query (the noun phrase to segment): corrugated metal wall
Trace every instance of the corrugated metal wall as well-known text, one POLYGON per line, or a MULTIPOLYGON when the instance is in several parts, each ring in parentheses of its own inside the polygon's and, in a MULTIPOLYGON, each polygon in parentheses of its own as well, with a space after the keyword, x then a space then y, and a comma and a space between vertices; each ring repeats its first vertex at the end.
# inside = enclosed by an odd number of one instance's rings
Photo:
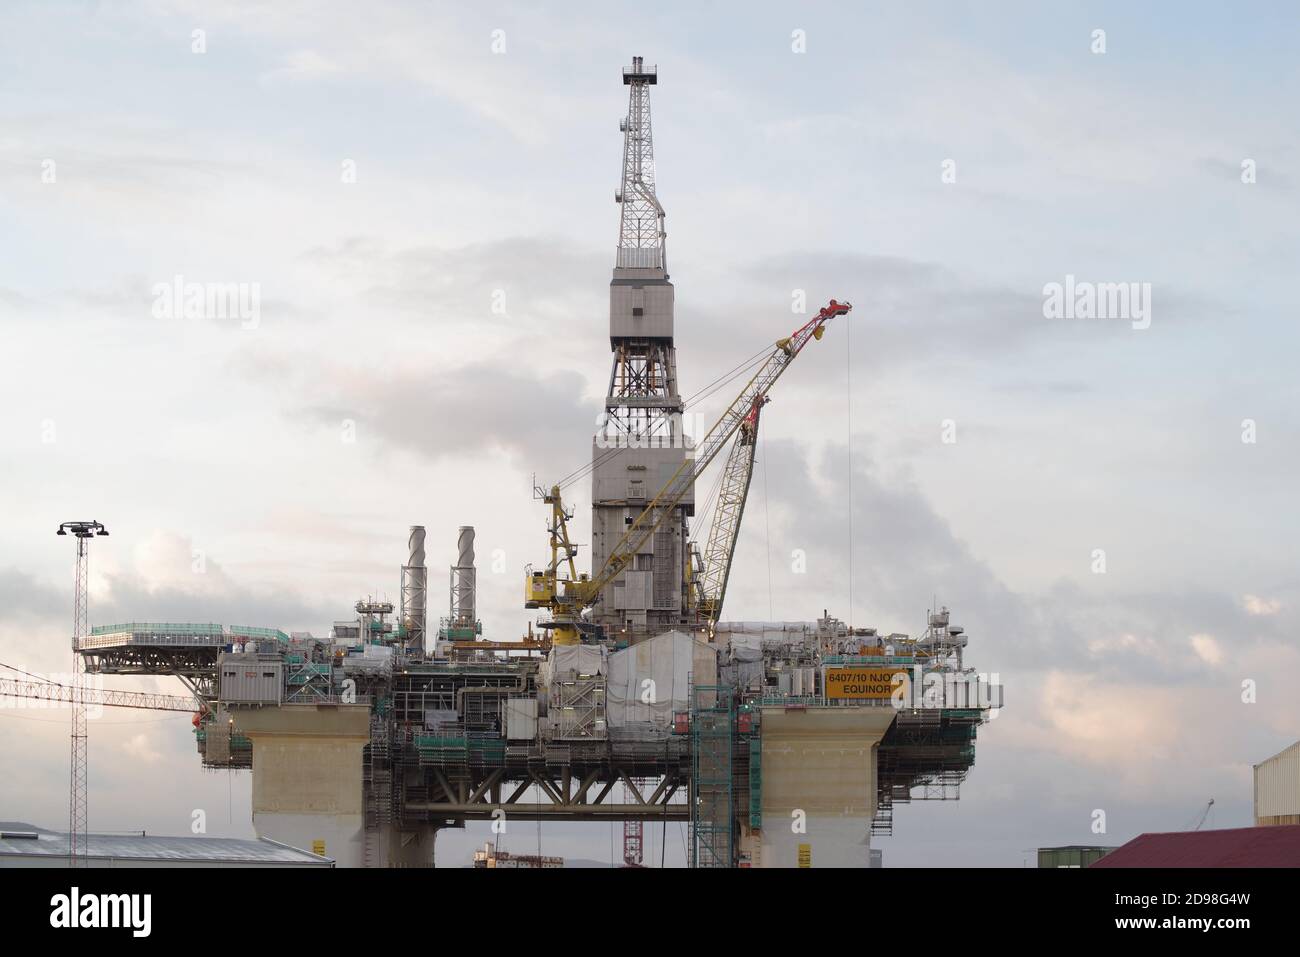
POLYGON ((1300 823, 1300 741, 1282 752, 1254 767, 1254 789, 1255 819, 1257 825, 1300 823))
POLYGON ((219 693, 221 701, 235 703, 277 704, 281 701, 283 682, 283 664, 279 661, 251 653, 221 654, 218 659, 219 693))

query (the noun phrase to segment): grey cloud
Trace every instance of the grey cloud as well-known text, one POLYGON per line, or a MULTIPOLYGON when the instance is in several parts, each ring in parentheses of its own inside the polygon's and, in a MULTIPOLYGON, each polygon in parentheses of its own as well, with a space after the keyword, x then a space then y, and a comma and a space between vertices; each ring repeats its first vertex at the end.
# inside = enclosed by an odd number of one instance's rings
POLYGON ((871 342, 862 362, 868 368, 939 361, 968 361, 971 355, 1003 350, 1044 332, 1040 289, 1018 290, 973 283, 938 265, 893 257, 844 254, 809 254, 782 261, 769 261, 750 268, 747 280, 774 304, 783 304, 788 312, 792 289, 806 290, 810 313, 830 298, 851 301, 856 309, 847 319, 871 342))
POLYGON ((436 322, 445 318, 505 325, 515 330, 542 322, 556 337, 595 322, 603 332, 604 298, 602 286, 609 279, 608 257, 559 238, 518 237, 457 247, 417 246, 392 249, 378 240, 356 235, 334 245, 313 247, 300 257, 334 279, 353 283, 368 312, 376 307, 436 322), (493 312, 493 293, 504 291, 504 312, 493 312), (592 311, 584 315, 583 303, 592 311))
POLYGON ((1095 387, 1088 383, 1076 380, 1045 379, 1041 381, 1022 379, 1015 381, 1008 381, 995 386, 996 390, 1011 393, 1036 394, 1045 394, 1066 397, 1083 395, 1095 392, 1095 387))
MULTIPOLYGON (((1205 590, 1094 591, 1063 580, 1042 593, 1019 590, 1001 580, 971 545, 961 541, 913 484, 884 477, 870 450, 855 449, 852 479, 853 586, 855 607, 868 613, 854 623, 917 633, 934 596, 952 609, 955 622, 966 626, 971 636, 971 663, 981 668, 1070 669, 1111 680, 1146 681, 1154 685, 1179 685, 1205 679, 1210 667, 1196 656, 1188 640, 1194 634, 1211 634, 1230 658, 1234 650, 1289 640, 1282 616, 1250 616, 1238 596, 1205 590), (1132 634, 1130 644, 1114 640, 1132 634)), ((767 605, 761 594, 767 583, 762 536, 761 486, 764 476, 777 520, 772 525, 773 580, 778 595, 799 595, 815 607, 788 608, 785 617, 814 617, 826 605, 843 618, 847 614, 849 466, 845 446, 833 443, 817 457, 799 442, 767 440, 760 450, 766 475, 757 473, 738 551, 737 568, 745 567, 752 582, 738 586, 751 608, 767 605), (808 573, 792 574, 787 556, 796 548, 807 552, 808 573)), ((1288 605, 1294 601, 1293 589, 1278 593, 1288 605)))
MULTIPOLYGON (((808 319, 791 312, 792 289, 805 289, 809 314, 831 297, 856 303, 852 320, 872 342, 863 352, 864 368, 968 359, 973 355, 1003 354, 1019 345, 1053 335, 1081 335, 1077 327, 1052 326, 1042 317, 1041 290, 1010 290, 967 281, 939 265, 892 257, 809 253, 791 260, 769 261, 706 277, 677 294, 677 339, 690 359, 684 375, 702 382, 808 319)), ((608 254, 557 240, 522 237, 454 248, 418 247, 390 249, 378 241, 359 236, 330 247, 316 247, 302 254, 305 260, 356 285, 359 300, 406 316, 505 325, 515 336, 546 335, 558 347, 599 345, 607 326, 604 288, 610 269, 608 254), (491 295, 495 289, 505 289, 507 317, 491 313, 491 295)))
MULTIPOLYGON (((1021 356, 1023 369, 1043 365, 1042 381, 1023 371, 1014 389, 1064 399, 1090 389, 1074 372, 1068 377, 1041 360, 1056 356, 1077 366, 1078 353, 1113 348, 1118 334, 1130 334, 1128 323, 1054 322, 1043 318, 1041 283, 1020 289, 970 280, 938 264, 886 256, 810 252, 784 260, 773 260, 699 276, 678 292, 676 338, 683 357, 679 373, 685 395, 806 320, 806 316, 831 297, 853 301, 851 338, 837 334, 837 348, 851 348, 855 376, 905 369, 928 369, 949 378, 983 375, 994 361, 999 382, 1008 363, 1021 356), (807 294, 806 313, 791 313, 791 293, 798 288, 807 294)), ((308 249, 302 259, 354 288, 347 308, 365 312, 368 334, 410 340, 413 320, 432 341, 444 330, 483 329, 485 349, 503 348, 493 359, 514 371, 553 355, 578 368, 596 369, 607 364, 605 284, 610 270, 605 253, 548 238, 517 238, 450 248, 429 246, 397 248, 357 235, 339 244, 308 249), (505 314, 493 312, 493 295, 503 290, 505 314)), ((1160 328, 1232 314, 1236 307, 1222 307, 1174 289, 1153 289, 1160 306, 1160 328)), ((788 386, 800 392, 817 388, 807 383, 788 386)), ((1063 274, 1042 276, 1042 282, 1061 280, 1063 274)))
MULTIPOLYGON (((926 366, 952 376, 974 369, 982 373, 990 360, 998 361, 995 379, 1016 356, 1073 357, 1082 350, 1103 350, 1114 346, 1116 335, 1132 333, 1128 322, 1051 321, 1043 317, 1042 284, 1063 281, 1067 267, 1018 288, 969 279, 939 264, 886 256, 811 252, 779 260, 767 260, 739 270, 728 281, 729 288, 746 290, 741 301, 722 299, 718 308, 704 309, 699 304, 715 294, 707 290, 678 297, 678 346, 691 353, 693 365, 703 357, 728 367, 745 353, 736 343, 759 345, 795 327, 830 298, 852 302, 855 310, 844 321, 853 324, 853 354, 855 375, 926 366), (808 313, 799 316, 790 312, 794 289, 806 292, 808 313)), ((1183 290, 1156 284, 1151 292, 1159 307, 1158 332, 1168 327, 1240 314, 1240 307, 1211 302, 1183 290)), ((1141 281, 1140 263, 1134 275, 1112 277, 1079 275, 1081 281, 1141 281)))
POLYGON ((29 310, 33 305, 35 301, 22 293, 9 288, 0 287, 0 310, 15 313, 29 310))
POLYGON ((358 236, 335 245, 307 249, 302 259, 355 289, 344 309, 364 310, 368 336, 409 344, 400 367, 379 373, 333 361, 316 364, 303 358, 311 342, 296 343, 294 353, 269 353, 261 342, 238 355, 232 367, 249 380, 286 384, 299 418, 335 429, 348 418, 389 444, 437 461, 458 454, 501 450, 514 457, 525 471, 558 476, 579 465, 596 426, 601 402, 582 398, 598 387, 575 369, 608 367, 607 310, 602 289, 610 268, 595 254, 558 240, 521 238, 447 249, 430 246, 390 249, 381 242, 358 236), (501 335, 472 356, 460 357, 438 347, 440 330, 477 328, 501 335), (504 315, 492 312, 494 291, 504 290, 504 315), (413 339, 411 321, 428 328, 413 339))
MULTIPOLYGON (((986 643, 1014 647, 1023 655, 1034 631, 1032 610, 993 575, 911 485, 887 483, 875 473, 874 466, 855 451, 852 496, 854 606, 867 609, 872 620, 854 623, 875 625, 883 630, 919 630, 933 595, 954 609, 954 614, 986 643)), ((773 531, 773 550, 781 559, 774 567, 788 590, 810 590, 809 579, 819 583, 831 575, 834 600, 819 601, 817 612, 826 603, 841 604, 840 617, 846 616, 849 539, 847 504, 849 499, 847 455, 843 445, 832 445, 819 457, 811 457, 806 447, 794 441, 766 441, 763 445, 768 493, 784 519, 773 531), (793 575, 785 558, 796 547, 808 554, 809 574, 793 575)), ((744 548, 755 546, 755 516, 750 512, 744 548)))
POLYGON ((219 188, 231 174, 245 172, 251 167, 178 152, 171 155, 156 148, 159 141, 169 141, 178 134, 172 129, 127 129, 121 124, 83 116, 65 116, 34 121, 24 116, 6 121, 15 139, 0 150, 0 180, 16 188, 48 188, 41 184, 42 163, 49 158, 55 162, 60 190, 70 188, 80 194, 90 186, 128 193, 143 202, 151 198, 159 202, 187 190, 219 188), (98 140, 116 143, 122 148, 100 146, 98 140))
MULTIPOLYGON (((313 313, 284 298, 269 298, 267 286, 254 276, 185 272, 179 269, 151 276, 135 275, 125 276, 112 285, 72 288, 53 296, 38 300, 14 291, 0 288, 0 313, 7 311, 22 314, 23 319, 30 322, 45 321, 52 318, 76 321, 89 317, 99 321, 108 319, 152 324, 200 321, 237 332, 243 331, 244 320, 237 316, 206 316, 194 321, 181 315, 168 319, 160 319, 154 316, 155 286, 161 284, 172 287, 176 275, 180 275, 184 284, 225 285, 236 283, 257 283, 258 327, 277 322, 314 317, 313 313)), ((175 307, 183 311, 184 305, 182 301, 175 307)))
MULTIPOLYGON (((320 607, 284 591, 263 592, 229 581, 214 562, 208 561, 209 575, 222 578, 222 588, 203 590, 147 587, 135 573, 106 574, 107 595, 94 601, 91 610, 91 625, 124 621, 210 621, 225 624, 244 624, 270 627, 319 629, 348 612, 345 607, 320 607)), ((0 622, 13 624, 29 616, 56 626, 71 620, 72 606, 71 582, 63 589, 45 584, 16 569, 0 569, 0 622)))
MULTIPOLYGON (((529 374, 530 362, 524 359, 513 369, 497 363, 479 363, 448 371, 432 368, 406 371, 375 380, 362 376, 335 378, 319 386, 330 393, 303 407, 302 415, 314 422, 336 428, 345 419, 355 419, 358 431, 372 428, 384 442, 437 462, 453 456, 501 450, 511 455, 525 471, 557 475, 570 470, 596 428, 599 405, 580 401, 586 381, 575 372, 560 370, 529 374)), ((305 395, 318 386, 304 384, 305 395)))
POLYGON ((54 616, 64 611, 71 621, 73 599, 70 590, 65 594, 18 569, 0 569, 0 620, 15 618, 19 615, 54 616))
POLYGON ((218 592, 191 592, 174 589, 149 589, 133 578, 116 576, 109 579, 111 599, 96 603, 92 613, 95 623, 135 620, 198 621, 282 628, 286 630, 311 630, 317 633, 335 619, 346 617, 349 609, 341 603, 337 606, 320 606, 305 601, 295 595, 280 590, 264 592, 241 586, 224 589, 218 592))

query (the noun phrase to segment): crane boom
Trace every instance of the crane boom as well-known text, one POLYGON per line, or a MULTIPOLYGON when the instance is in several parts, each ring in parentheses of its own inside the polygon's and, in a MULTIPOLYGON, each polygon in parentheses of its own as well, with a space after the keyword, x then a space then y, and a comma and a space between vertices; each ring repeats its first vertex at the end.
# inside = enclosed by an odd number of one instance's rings
POLYGON ((1215 803, 1214 799, 1211 798, 1198 817, 1194 826, 1190 829, 1193 831, 1199 831, 1204 824, 1215 803))
POLYGON ((764 395, 753 407, 742 423, 724 466, 714 516, 710 526, 699 578, 700 599, 697 609, 700 620, 711 637, 720 615, 753 471, 760 412, 767 399, 764 395))
POLYGON ((695 456, 688 455, 642 512, 630 522, 618 543, 612 548, 602 568, 575 580, 558 580, 556 552, 565 548, 557 545, 557 535, 562 533, 565 546, 568 540, 559 488, 554 486, 546 499, 552 506, 556 520, 551 529, 553 552, 552 561, 546 573, 526 569, 525 607, 550 607, 553 620, 545 625, 554 629, 553 643, 562 645, 579 643, 577 613, 596 602, 602 589, 619 576, 632 562, 638 552, 663 523, 705 469, 756 408, 761 407, 772 387, 809 341, 822 338, 826 321, 850 312, 852 305, 832 300, 811 319, 787 337, 777 340, 771 353, 693 451, 695 456))
POLYGON ((50 682, 0 679, 0 697, 9 697, 46 700, 55 702, 130 708, 152 710, 191 712, 204 710, 205 705, 197 698, 159 694, 78 687, 50 682))

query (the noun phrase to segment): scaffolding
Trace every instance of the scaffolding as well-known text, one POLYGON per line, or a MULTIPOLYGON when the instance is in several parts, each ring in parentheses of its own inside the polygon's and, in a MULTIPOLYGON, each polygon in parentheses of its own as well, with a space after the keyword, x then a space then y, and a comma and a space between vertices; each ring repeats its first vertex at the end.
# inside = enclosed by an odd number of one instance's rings
POLYGON ((365 867, 379 867, 382 859, 382 833, 392 822, 393 794, 393 776, 390 743, 390 727, 386 716, 372 712, 370 720, 370 741, 364 750, 363 771, 364 818, 363 861, 365 867))
MULTIPOLYGON (((643 854, 644 836, 643 821, 639 819, 625 819, 623 823, 623 859, 626 867, 641 867, 643 863, 643 854)), ((637 777, 631 781, 634 790, 639 794, 645 792, 648 779, 637 777)))
POLYGON ((877 809, 870 831, 873 836, 892 835, 894 805, 916 801, 959 800, 960 787, 975 759, 974 745, 978 725, 987 719, 983 711, 976 709, 918 709, 901 711, 877 748, 877 809))
POLYGON ((690 723, 692 747, 690 867, 703 868, 729 868, 735 865, 735 838, 733 784, 733 747, 735 735, 735 702, 733 690, 729 686, 692 686, 690 723))

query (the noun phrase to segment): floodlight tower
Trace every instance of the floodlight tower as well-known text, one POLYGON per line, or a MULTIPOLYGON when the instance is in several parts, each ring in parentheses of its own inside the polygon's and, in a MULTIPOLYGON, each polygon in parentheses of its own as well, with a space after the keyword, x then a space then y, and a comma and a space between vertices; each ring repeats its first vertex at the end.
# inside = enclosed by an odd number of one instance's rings
POLYGON ((86 714, 84 688, 84 659, 78 652, 80 640, 88 633, 88 545, 90 537, 110 535, 108 531, 99 521, 62 522, 56 533, 61 536, 72 534, 77 538, 74 596, 74 624, 71 643, 73 655, 73 679, 69 814, 69 864, 73 867, 83 867, 87 865, 88 793, 87 777, 88 763, 86 714))

